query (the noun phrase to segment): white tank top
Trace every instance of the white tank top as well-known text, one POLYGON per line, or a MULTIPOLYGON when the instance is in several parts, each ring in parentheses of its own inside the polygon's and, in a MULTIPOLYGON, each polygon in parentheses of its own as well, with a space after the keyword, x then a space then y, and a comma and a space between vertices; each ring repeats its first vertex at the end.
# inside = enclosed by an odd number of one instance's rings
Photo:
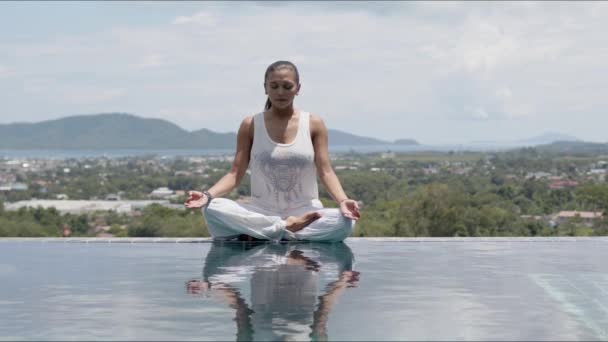
POLYGON ((311 138, 309 120, 310 116, 309 112, 300 112, 297 133, 295 138, 291 143, 283 144, 274 142, 270 137, 265 126, 264 113, 255 114, 253 119, 254 127, 254 135, 250 161, 251 183, 251 200, 253 204, 274 211, 281 211, 306 206, 323 207, 318 198, 318 189, 316 168, 314 162, 314 150, 311 138))

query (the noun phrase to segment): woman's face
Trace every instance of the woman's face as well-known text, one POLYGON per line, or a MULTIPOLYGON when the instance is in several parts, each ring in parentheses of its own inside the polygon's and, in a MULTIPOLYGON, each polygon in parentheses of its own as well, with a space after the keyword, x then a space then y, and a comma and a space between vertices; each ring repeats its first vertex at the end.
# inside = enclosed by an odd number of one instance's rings
POLYGON ((292 105, 295 97, 298 93, 300 86, 296 81, 296 75, 293 69, 288 67, 284 67, 270 73, 267 78, 265 84, 265 92, 269 97, 273 107, 282 109, 287 108, 292 105))

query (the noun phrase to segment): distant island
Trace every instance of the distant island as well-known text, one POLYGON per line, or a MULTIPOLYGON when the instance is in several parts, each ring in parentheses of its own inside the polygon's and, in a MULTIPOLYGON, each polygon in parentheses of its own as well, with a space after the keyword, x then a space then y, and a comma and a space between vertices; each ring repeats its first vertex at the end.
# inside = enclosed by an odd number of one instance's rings
MULTIPOLYGON (((103 114, 70 116, 58 119, 32 123, 22 123, 0 124, 0 149, 89 149, 93 150, 104 149, 155 149, 234 148, 236 141, 236 132, 220 133, 205 129, 193 131, 187 131, 169 121, 161 119, 145 118, 130 114, 120 113, 105 113, 103 114)), ((336 130, 328 129, 329 146, 401 145, 420 145, 417 141, 410 139, 400 139, 393 142, 368 137, 364 137, 336 130)))
POLYGON ((558 141, 563 142, 567 141, 570 142, 581 142, 581 140, 575 137, 556 132, 551 132, 549 131, 537 136, 530 138, 526 139, 514 140, 488 140, 472 141, 469 145, 476 146, 474 145, 495 146, 511 147, 516 146, 532 146, 550 144, 558 141))
POLYGON ((548 144, 539 145, 535 147, 537 151, 548 153, 562 154, 566 153, 570 154, 603 155, 608 155, 608 143, 596 143, 592 142, 572 141, 556 141, 548 144))

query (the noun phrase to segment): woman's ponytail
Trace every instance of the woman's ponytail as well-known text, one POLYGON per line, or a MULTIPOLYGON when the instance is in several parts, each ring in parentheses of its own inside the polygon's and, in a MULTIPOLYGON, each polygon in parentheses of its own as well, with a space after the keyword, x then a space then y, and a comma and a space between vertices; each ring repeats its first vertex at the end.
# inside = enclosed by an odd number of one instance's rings
POLYGON ((268 96, 265 106, 265 111, 270 109, 272 105, 272 104, 269 97, 268 96))

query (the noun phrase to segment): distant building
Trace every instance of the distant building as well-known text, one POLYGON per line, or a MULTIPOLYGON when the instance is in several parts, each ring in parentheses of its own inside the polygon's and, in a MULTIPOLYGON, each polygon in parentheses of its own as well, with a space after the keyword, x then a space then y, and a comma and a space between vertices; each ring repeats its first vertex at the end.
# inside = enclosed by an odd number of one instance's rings
POLYGON ((28 189, 28 185, 24 183, 13 183, 11 187, 13 191, 27 191, 28 189))
MULTIPOLYGON (((23 207, 27 207, 36 208, 36 207, 49 208, 53 207, 59 212, 63 214, 67 213, 76 214, 92 213, 98 211, 113 211, 119 213, 127 213, 132 214, 141 210, 145 207, 152 204, 158 204, 164 206, 170 206, 169 201, 165 200, 128 200, 112 201, 90 200, 28 200, 9 203, 5 203, 5 210, 10 211, 16 211, 23 207)), ((179 205, 179 208, 183 209, 183 205, 179 205)))
POLYGON ((341 170, 357 170, 358 168, 357 166, 341 165, 337 165, 339 166, 335 166, 334 168, 336 171, 341 170))
POLYGON ((544 216, 538 215, 520 215, 520 219, 521 218, 525 220, 537 221, 544 220, 545 218, 544 216))
POLYGON ((174 176, 192 176, 192 172, 190 171, 176 171, 174 174, 174 176))
POLYGON ((395 158, 396 155, 395 152, 389 151, 390 152, 385 152, 381 153, 381 158, 385 159, 390 158, 395 158))
POLYGON ((580 218, 583 222, 587 223, 591 223, 595 220, 603 219, 603 212, 576 211, 561 211, 555 215, 554 220, 557 224, 559 224, 567 220, 576 218, 580 218))
POLYGON ((0 184, 0 191, 27 191, 28 189, 28 185, 24 183, 17 183, 0 184))
POLYGON ((548 178, 552 176, 552 174, 547 172, 530 172, 524 177, 527 179, 535 179, 548 178))
POLYGON ((97 234, 102 233, 107 233, 111 228, 111 226, 107 226, 108 225, 104 226, 96 226, 92 228, 93 233, 97 234))
POLYGON ((121 196, 117 194, 109 194, 105 196, 105 200, 108 201, 119 201, 121 200, 121 196))
POLYGON ((99 238, 112 238, 116 237, 112 234, 104 232, 103 232, 96 234, 96 237, 99 238))
POLYGON ((429 166, 430 167, 423 168, 423 170, 424 174, 428 175, 437 174, 439 173, 439 170, 437 168, 429 166))
POLYGON ((472 170, 472 168, 470 167, 454 167, 450 169, 449 168, 450 173, 458 175, 468 175, 472 170))
POLYGON ((151 192, 149 196, 155 198, 166 198, 171 196, 174 195, 174 191, 166 187, 160 187, 151 192))
POLYGON ((575 187, 579 185, 580 184, 576 181, 566 180, 558 180, 550 183, 549 186, 550 189, 562 189, 570 187, 575 187))

